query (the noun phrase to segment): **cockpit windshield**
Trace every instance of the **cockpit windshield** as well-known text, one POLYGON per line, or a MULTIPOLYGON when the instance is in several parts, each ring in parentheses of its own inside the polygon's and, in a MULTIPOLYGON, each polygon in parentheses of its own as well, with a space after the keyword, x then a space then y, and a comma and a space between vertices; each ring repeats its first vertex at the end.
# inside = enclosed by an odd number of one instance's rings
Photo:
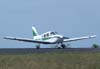
POLYGON ((50 35, 55 35, 59 33, 56 32, 50 32, 50 35))
POLYGON ((55 32, 50 32, 50 35, 55 35, 55 32))

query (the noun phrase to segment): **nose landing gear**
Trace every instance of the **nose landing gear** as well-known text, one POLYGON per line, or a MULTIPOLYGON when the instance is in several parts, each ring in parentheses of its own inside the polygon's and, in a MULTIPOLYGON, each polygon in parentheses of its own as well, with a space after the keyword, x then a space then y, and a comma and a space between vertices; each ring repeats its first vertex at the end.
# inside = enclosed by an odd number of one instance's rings
POLYGON ((63 49, 67 47, 66 46, 65 44, 59 44, 58 47, 58 49, 63 48, 63 49))

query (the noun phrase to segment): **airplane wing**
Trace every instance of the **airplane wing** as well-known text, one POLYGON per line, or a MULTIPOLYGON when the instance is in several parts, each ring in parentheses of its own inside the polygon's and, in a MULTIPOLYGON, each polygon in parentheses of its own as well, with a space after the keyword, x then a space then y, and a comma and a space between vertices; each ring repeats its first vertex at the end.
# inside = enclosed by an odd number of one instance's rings
POLYGON ((91 35, 93 36, 88 36, 75 38, 64 39, 63 41, 66 42, 68 42, 80 40, 92 38, 96 37, 96 35, 91 35))
POLYGON ((36 40, 27 38, 22 38, 10 37, 4 37, 4 39, 15 40, 19 41, 28 42, 39 43, 46 44, 50 44, 50 42, 40 40, 36 40))

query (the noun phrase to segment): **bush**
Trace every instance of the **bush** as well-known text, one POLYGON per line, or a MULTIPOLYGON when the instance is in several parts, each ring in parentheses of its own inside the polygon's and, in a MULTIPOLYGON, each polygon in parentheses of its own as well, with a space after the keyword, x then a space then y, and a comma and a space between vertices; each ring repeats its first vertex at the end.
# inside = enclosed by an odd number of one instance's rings
POLYGON ((99 48, 99 45, 95 44, 94 45, 93 43, 92 48, 99 48))

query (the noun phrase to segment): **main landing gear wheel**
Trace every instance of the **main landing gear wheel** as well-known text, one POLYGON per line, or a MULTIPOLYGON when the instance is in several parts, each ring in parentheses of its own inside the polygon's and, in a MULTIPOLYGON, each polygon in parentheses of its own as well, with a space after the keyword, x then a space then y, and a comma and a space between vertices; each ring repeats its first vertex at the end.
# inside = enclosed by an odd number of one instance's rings
POLYGON ((61 44, 61 46, 63 49, 67 46, 65 44, 61 44))
POLYGON ((40 49, 40 46, 36 46, 36 49, 40 49))

